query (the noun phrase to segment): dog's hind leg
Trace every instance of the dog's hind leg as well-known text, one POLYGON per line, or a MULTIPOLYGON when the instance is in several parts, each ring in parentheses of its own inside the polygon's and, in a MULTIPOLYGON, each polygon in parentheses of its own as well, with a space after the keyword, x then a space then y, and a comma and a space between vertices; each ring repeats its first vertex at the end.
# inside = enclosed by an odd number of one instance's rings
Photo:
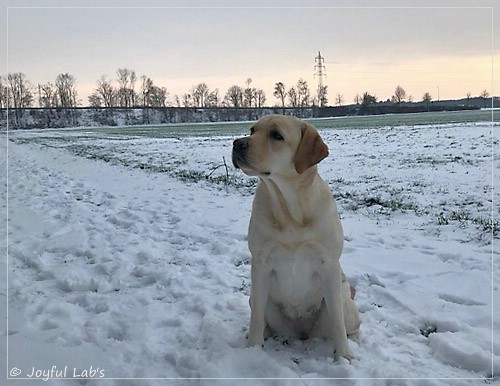
POLYGON ((356 340, 358 335, 361 323, 359 312, 354 302, 355 290, 353 287, 351 287, 344 274, 342 272, 342 280, 343 302, 343 309, 344 319, 346 330, 347 336, 352 340, 356 340))

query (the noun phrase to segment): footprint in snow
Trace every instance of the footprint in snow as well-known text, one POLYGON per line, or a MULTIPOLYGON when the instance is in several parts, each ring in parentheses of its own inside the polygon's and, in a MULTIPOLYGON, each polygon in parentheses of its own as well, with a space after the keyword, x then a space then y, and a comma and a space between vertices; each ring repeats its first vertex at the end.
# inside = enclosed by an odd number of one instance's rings
POLYGON ((446 294, 442 293, 437 295, 439 296, 438 297, 443 300, 447 302, 454 303, 459 305, 470 306, 486 306, 486 303, 481 302, 471 299, 463 297, 450 294, 446 294))

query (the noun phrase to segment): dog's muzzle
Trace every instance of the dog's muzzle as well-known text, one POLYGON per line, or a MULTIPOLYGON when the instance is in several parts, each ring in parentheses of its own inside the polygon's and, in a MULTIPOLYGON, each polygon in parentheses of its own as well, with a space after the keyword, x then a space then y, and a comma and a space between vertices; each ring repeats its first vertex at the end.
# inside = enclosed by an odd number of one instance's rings
POLYGON ((235 168, 242 168, 240 167, 246 165, 246 156, 247 150, 249 147, 249 143, 248 138, 241 138, 239 139, 238 139, 233 142, 232 159, 233 164, 235 168))

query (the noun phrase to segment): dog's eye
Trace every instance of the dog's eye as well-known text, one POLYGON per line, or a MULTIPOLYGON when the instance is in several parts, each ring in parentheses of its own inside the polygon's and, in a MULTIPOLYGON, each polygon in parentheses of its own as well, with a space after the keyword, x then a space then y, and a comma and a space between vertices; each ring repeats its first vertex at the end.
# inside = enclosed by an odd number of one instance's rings
POLYGON ((284 139, 282 135, 277 131, 276 130, 272 130, 270 133, 270 138, 277 141, 283 141, 284 139))
POLYGON ((254 134, 254 130, 253 126, 250 130, 250 135, 253 135, 254 134))

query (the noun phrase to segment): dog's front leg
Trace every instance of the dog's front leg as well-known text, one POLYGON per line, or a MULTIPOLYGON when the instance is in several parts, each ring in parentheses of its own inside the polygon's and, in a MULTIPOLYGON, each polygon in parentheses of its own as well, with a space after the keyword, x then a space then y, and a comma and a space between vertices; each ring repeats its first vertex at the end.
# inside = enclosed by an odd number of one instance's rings
POLYGON ((251 274, 251 291, 250 300, 251 314, 248 339, 247 346, 263 346, 264 342, 265 316, 265 311, 268 299, 271 276, 271 269, 268 264, 259 262, 252 261, 251 274))
POLYGON ((327 308, 329 314, 332 322, 332 335, 334 346, 334 357, 336 360, 343 357, 351 361, 354 357, 349 348, 348 344, 343 312, 342 285, 342 276, 340 264, 337 260, 325 262, 321 274, 321 283, 323 290, 323 294, 327 308))

